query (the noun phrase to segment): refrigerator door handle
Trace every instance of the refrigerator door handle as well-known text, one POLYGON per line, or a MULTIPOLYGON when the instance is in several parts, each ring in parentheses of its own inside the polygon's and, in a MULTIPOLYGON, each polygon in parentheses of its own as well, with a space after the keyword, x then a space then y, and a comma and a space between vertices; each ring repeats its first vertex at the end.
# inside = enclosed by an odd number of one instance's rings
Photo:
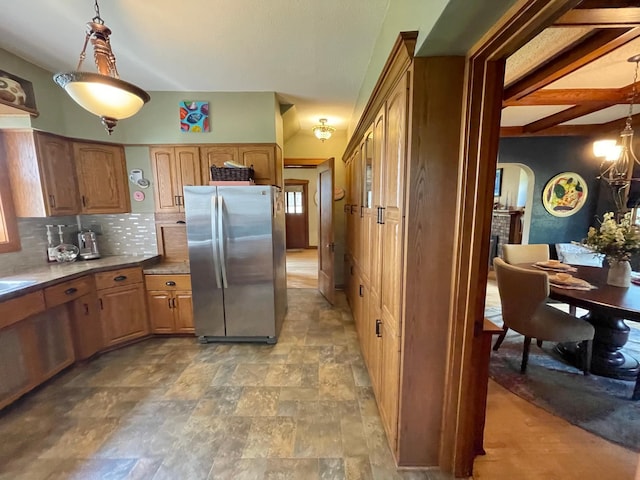
POLYGON ((211 222, 212 248, 213 259, 215 274, 216 284, 217 288, 221 288, 221 283, 218 250, 216 242, 217 236, 217 224, 216 220, 218 215, 217 196, 211 196, 213 218, 211 222))
POLYGON ((224 243, 223 215, 223 197, 221 194, 218 198, 218 209, 217 213, 218 231, 218 236, 220 259, 220 263, 222 274, 222 280, 223 288, 228 288, 228 285, 226 271, 226 259, 224 243))

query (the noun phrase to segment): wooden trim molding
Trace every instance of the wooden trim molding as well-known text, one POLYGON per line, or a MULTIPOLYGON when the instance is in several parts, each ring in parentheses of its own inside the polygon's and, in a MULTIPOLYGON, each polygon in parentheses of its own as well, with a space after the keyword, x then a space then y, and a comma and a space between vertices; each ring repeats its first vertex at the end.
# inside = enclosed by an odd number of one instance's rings
POLYGON ((488 270, 486 259, 489 253, 490 232, 494 184, 500 127, 500 115, 502 106, 505 59, 512 53, 569 10, 577 5, 580 0, 520 0, 508 11, 468 54, 463 125, 462 151, 459 158, 456 218, 457 225, 454 243, 454 251, 449 348, 440 457, 441 470, 452 472, 459 477, 471 476, 476 444, 477 408, 474 402, 474 360, 481 348, 484 317, 484 300, 488 270))
MULTIPOLYGON (((2 154, 0 157, 0 253, 5 253, 21 250, 20 240, 15 210, 13 202, 11 186, 9 180, 9 176, 8 167, 6 161, 6 155, 2 154)), ((0 148, 3 148, 1 144, 0 148)))
POLYGON ((315 168, 326 160, 326 158, 318 159, 320 158, 284 158, 284 167, 315 168))

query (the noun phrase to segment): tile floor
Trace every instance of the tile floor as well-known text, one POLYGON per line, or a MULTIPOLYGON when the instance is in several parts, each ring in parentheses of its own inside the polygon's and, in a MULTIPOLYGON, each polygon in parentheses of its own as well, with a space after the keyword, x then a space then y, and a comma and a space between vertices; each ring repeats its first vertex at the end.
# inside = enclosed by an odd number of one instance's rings
POLYGON ((328 480, 351 479, 391 480, 396 479, 444 479, 438 471, 395 471, 358 344, 352 318, 343 294, 338 294, 339 304, 331 308, 316 290, 289 290, 289 311, 279 342, 273 346, 254 344, 199 344, 192 338, 152 339, 103 355, 93 361, 63 373, 0 414, 0 479, 140 479, 169 480, 229 479, 238 480, 281 479, 328 480))

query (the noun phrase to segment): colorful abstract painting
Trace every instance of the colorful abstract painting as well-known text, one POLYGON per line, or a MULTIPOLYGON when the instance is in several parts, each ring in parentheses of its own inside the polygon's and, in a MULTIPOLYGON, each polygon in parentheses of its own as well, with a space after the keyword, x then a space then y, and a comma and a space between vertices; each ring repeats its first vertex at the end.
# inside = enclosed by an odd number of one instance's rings
POLYGON ((208 102, 186 100, 179 103, 180 121, 180 129, 184 132, 209 132, 209 102, 208 102))

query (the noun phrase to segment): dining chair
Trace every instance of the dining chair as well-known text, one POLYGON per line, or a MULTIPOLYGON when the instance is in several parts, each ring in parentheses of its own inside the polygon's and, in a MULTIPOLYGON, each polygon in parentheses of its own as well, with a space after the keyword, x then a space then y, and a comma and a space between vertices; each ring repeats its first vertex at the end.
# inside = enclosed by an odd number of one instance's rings
POLYGON ((524 336, 524 343, 521 367, 521 373, 526 373, 531 340, 561 342, 581 342, 580 350, 582 355, 582 367, 584 375, 588 375, 591 363, 592 343, 595 331, 591 324, 574 316, 548 305, 546 301, 549 293, 549 280, 546 272, 531 270, 511 265, 496 256, 494 260, 494 266, 502 308, 503 330, 492 349, 497 352, 510 328, 524 336))
POLYGON ((503 257, 505 261, 510 264, 531 263, 547 261, 550 257, 549 252, 549 246, 546 244, 506 244, 502 246, 503 257))
MULTIPOLYGON (((541 262, 550 260, 549 247, 547 244, 506 244, 503 247, 503 257, 506 262, 510 264, 517 264, 541 262)), ((576 314, 576 307, 570 304, 569 308, 569 312, 572 316, 576 314)), ((554 303, 552 304, 563 303, 551 299, 547 299, 547 303, 554 303)), ((540 341, 538 346, 541 346, 540 341)))

